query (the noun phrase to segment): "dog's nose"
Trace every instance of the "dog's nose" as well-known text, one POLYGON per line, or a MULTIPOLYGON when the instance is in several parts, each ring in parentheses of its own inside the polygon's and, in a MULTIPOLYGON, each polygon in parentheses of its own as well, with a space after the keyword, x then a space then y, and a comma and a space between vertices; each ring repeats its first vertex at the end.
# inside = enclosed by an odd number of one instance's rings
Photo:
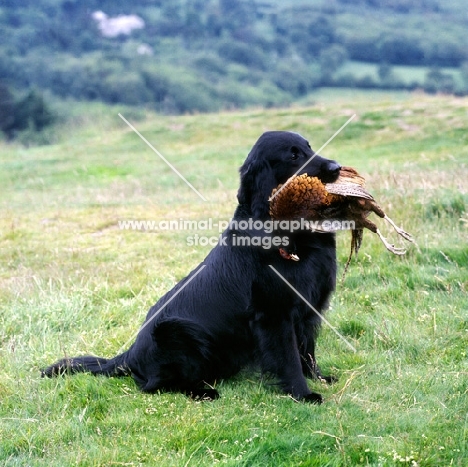
POLYGON ((340 165, 334 161, 330 161, 328 164, 327 169, 330 175, 337 176, 338 176, 339 173, 341 168, 341 165, 340 165))
POLYGON ((338 177, 340 172, 341 166, 336 162, 332 160, 326 160, 321 167, 321 174, 320 178, 323 183, 331 183, 335 181, 338 177))

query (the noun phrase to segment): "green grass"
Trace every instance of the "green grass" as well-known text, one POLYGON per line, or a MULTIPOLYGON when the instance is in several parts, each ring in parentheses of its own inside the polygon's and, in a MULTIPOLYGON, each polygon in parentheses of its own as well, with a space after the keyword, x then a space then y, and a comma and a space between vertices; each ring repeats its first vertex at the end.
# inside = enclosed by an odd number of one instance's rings
MULTIPOLYGON (((7 466, 107 466, 118 465, 211 466, 217 464, 231 466, 465 466, 468 455, 468 271, 468 154, 466 98, 380 95, 369 98, 318 99, 315 106, 176 117, 163 117, 130 109, 77 105, 72 120, 55 129, 52 146, 25 147, 0 142, 0 464, 7 466), (216 384, 222 398, 212 403, 194 402, 179 394, 143 395, 130 379, 108 379, 86 375, 50 380, 40 379, 40 368, 63 356, 89 353, 113 357, 138 329, 149 306, 202 260, 210 247, 186 246, 187 232, 137 232, 118 229, 119 219, 229 219, 236 205, 237 171, 256 138, 266 129, 290 129, 306 135, 315 149, 321 146, 354 112, 358 116, 321 153, 358 169, 368 179, 368 188, 391 217, 418 239, 403 258, 391 255, 371 232, 365 232, 363 246, 334 295, 327 318, 358 350, 355 354, 326 326, 319 340, 318 356, 324 370, 339 377, 338 383, 327 387, 311 380, 310 387, 325 394, 325 403, 319 407, 294 402, 257 374, 248 372, 216 384), (209 201, 203 203, 117 116, 120 111, 209 201)), ((349 234, 338 234, 339 275, 349 252, 349 234)), ((395 235, 377 220, 384 234, 393 239, 395 235)))

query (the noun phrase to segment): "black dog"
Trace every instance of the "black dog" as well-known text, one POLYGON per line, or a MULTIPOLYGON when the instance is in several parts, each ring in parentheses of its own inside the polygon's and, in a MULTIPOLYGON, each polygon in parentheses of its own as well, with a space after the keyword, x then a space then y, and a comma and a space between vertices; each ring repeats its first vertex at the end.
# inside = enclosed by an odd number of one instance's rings
POLYGON ((235 212, 232 225, 223 233, 219 243, 199 266, 158 301, 150 310, 134 344, 125 352, 109 360, 92 356, 63 359, 43 370, 43 376, 53 376, 64 373, 87 372, 109 376, 131 375, 143 392, 154 392, 159 390, 180 391, 195 397, 218 398, 217 391, 206 387, 217 380, 230 377, 246 366, 257 365, 264 372, 276 377, 282 390, 296 398, 317 403, 322 401, 321 395, 310 391, 305 376, 323 378, 315 360, 315 344, 321 319, 284 281, 288 282, 319 312, 323 312, 335 285, 336 271, 335 234, 285 230, 267 231, 259 227, 259 222, 269 220, 269 197, 273 189, 284 182, 310 160, 300 172, 319 177, 324 182, 334 182, 341 167, 335 162, 315 155, 308 142, 296 132, 272 131, 263 134, 254 146, 240 170, 239 204, 235 212), (297 254, 299 261, 287 259, 297 254))

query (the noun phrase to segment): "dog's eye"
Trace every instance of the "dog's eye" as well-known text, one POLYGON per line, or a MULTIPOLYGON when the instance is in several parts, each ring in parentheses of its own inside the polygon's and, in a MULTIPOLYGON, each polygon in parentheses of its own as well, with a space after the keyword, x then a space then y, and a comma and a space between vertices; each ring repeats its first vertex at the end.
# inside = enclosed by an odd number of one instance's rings
POLYGON ((299 157, 299 152, 297 148, 296 147, 292 147, 294 148, 291 148, 291 156, 292 160, 297 160, 299 157))

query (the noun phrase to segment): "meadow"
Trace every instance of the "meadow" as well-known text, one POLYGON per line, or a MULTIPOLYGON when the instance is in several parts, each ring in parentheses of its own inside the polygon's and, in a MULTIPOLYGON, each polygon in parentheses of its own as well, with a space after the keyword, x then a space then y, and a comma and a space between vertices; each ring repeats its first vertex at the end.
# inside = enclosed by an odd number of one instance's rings
MULTIPOLYGON (((179 116, 161 116, 138 109, 68 102, 66 111, 72 117, 47 132, 48 145, 26 147, 17 143, 0 143, 0 464, 4 466, 272 466, 467 466, 468 451, 468 99, 445 96, 375 94, 371 99, 355 94, 332 100, 324 96, 304 107, 179 116), (131 342, 151 304, 205 258, 210 246, 188 245, 186 236, 206 232, 121 230, 119 220, 229 219, 235 209, 239 167, 261 132, 271 129, 299 131, 316 150, 355 113, 357 117, 320 153, 359 170, 368 179, 367 188, 392 218, 417 238, 403 258, 388 253, 375 235, 365 231, 362 248, 342 281, 340 276, 350 248, 350 232, 338 233, 339 282, 326 318, 356 348, 354 352, 325 325, 319 341, 318 357, 325 374, 335 374, 339 381, 330 387, 310 380, 311 388, 325 395, 321 407, 299 403, 279 392, 271 380, 253 372, 244 372, 232 380, 216 382, 221 398, 213 402, 195 402, 180 394, 142 395, 130 378, 110 379, 82 374, 67 378, 41 379, 40 369, 61 357, 88 354, 111 357, 131 342), (119 118, 119 112, 208 200, 202 200, 119 118)), ((385 235, 401 243, 380 219, 376 220, 385 235)))

